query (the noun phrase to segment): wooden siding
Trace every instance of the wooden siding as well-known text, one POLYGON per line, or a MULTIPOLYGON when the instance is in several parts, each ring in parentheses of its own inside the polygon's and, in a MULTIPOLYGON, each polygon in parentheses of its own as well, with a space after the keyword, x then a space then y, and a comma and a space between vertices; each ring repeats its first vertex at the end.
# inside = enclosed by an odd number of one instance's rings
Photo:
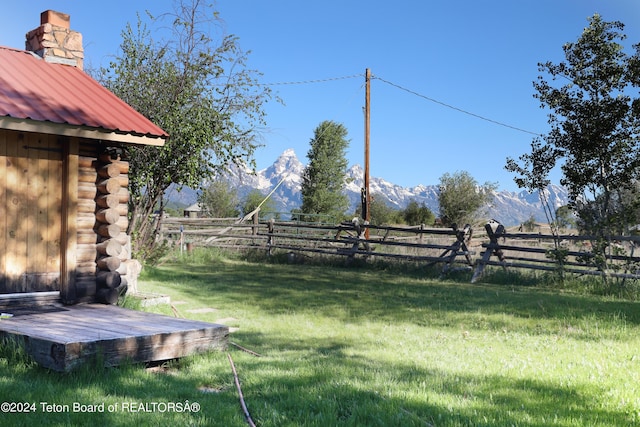
POLYGON ((61 267, 61 299, 66 303, 73 303, 77 301, 75 285, 75 278, 77 239, 77 197, 78 185, 77 180, 78 170, 78 141, 75 139, 66 139, 62 145, 62 173, 63 177, 62 190, 62 197, 61 227, 60 231, 61 237, 61 253, 60 257, 61 267))
POLYGON ((116 146, 106 146, 98 141, 0 129, 0 243, 6 250, 0 254, 0 294, 60 291, 61 300, 67 304, 99 301, 113 304, 126 289, 130 248, 127 230, 129 163, 121 158, 121 149, 116 146))
POLYGON ((60 233, 62 206, 62 164, 61 145, 57 137, 0 130, 0 244, 5 250, 0 255, 0 293, 51 291, 60 289, 60 233))

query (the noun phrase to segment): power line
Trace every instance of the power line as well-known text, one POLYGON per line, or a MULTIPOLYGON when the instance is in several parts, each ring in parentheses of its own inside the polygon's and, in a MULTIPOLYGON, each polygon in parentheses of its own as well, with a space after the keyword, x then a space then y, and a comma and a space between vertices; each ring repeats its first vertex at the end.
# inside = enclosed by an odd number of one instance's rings
POLYGON ((429 97, 404 87, 381 78, 374 75, 372 78, 380 81, 414 95, 432 102, 454 110, 480 119, 485 121, 505 127, 525 133, 537 136, 542 136, 541 134, 523 129, 476 114, 429 97))
MULTIPOLYGON (((424 95, 417 92, 374 75, 372 75, 371 79, 376 79, 382 82, 411 94, 445 107, 471 116, 494 124, 536 136, 542 136, 544 135, 514 126, 495 120, 486 117, 454 106, 424 95)), ((352 75, 320 79, 297 81, 265 83, 261 85, 268 86, 301 85, 322 83, 355 78, 362 78, 363 74, 356 74, 352 75)))
POLYGON ((356 78, 362 78, 362 74, 353 75, 337 77, 321 79, 309 80, 300 81, 282 82, 268 83, 264 83, 261 85, 268 86, 291 85, 296 85, 311 84, 327 82, 339 80, 342 80, 356 78))

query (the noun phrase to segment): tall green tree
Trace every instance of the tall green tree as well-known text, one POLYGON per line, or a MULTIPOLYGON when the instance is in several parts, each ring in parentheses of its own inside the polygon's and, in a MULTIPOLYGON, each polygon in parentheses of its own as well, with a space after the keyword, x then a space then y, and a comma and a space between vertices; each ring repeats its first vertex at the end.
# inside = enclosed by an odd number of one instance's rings
POLYGON ((424 202, 420 204, 414 199, 411 199, 404 210, 402 210, 403 218, 407 225, 413 226, 417 225, 424 224, 430 225, 434 223, 435 217, 432 211, 428 208, 424 202))
POLYGON ((640 84, 640 45, 636 44, 634 53, 626 54, 622 43, 626 38, 623 32, 624 26, 620 21, 606 22, 596 13, 588 19, 589 24, 575 42, 566 43, 563 47, 565 60, 557 64, 551 62, 539 63, 539 70, 543 73, 534 84, 541 107, 550 109, 548 122, 551 128, 549 132, 533 141, 531 153, 523 154, 518 160, 507 159, 507 169, 517 174, 515 181, 521 187, 539 186, 549 183, 548 174, 556 165, 560 166, 563 176, 561 182, 569 191, 571 207, 576 211, 580 228, 595 237, 593 246, 598 266, 604 270, 608 269, 606 254, 611 248, 610 236, 627 227, 622 222, 634 217, 626 209, 636 204, 621 204, 625 193, 634 192, 640 165, 640 99, 637 95, 640 84))
POLYGON ((439 192, 438 196, 440 217, 444 225, 452 227, 455 223, 459 228, 477 219, 481 209, 489 204, 493 199, 493 194, 496 188, 496 184, 486 183, 480 186, 475 179, 466 171, 460 171, 453 174, 446 173, 440 177, 439 192))
POLYGON ((576 219, 574 213, 568 205, 564 205, 557 208, 555 214, 556 227, 560 229, 570 228, 576 226, 576 219))
POLYGON ((122 34, 121 50, 109 67, 100 70, 98 78, 107 88, 165 130, 171 136, 164 147, 128 147, 126 155, 131 162, 130 185, 130 220, 129 231, 133 238, 133 249, 136 256, 143 261, 157 248, 156 227, 153 222, 154 211, 163 209, 166 190, 172 185, 197 188, 203 180, 231 163, 253 163, 253 153, 257 146, 255 130, 264 125, 263 105, 271 98, 270 90, 258 84, 259 73, 246 67, 247 54, 241 49, 235 36, 231 35, 215 38, 220 21, 217 12, 203 0, 182 0, 175 3, 175 11, 151 20, 153 31, 139 17, 137 27, 127 25, 122 34), (155 38, 154 35, 164 35, 166 39, 155 38))
MULTIPOLYGON (((375 225, 388 225, 400 222, 402 221, 403 212, 391 207, 385 203, 383 196, 378 197, 374 194, 371 200, 369 210, 370 208, 370 224, 375 225)), ((360 203, 356 208, 355 213, 356 216, 361 216, 362 212, 362 207, 360 203)))
POLYGON ((347 129, 341 124, 331 121, 324 121, 314 130, 314 136, 310 142, 311 147, 307 154, 309 162, 303 173, 301 186, 302 200, 301 211, 306 214, 325 214, 339 220, 344 216, 349 204, 348 199, 344 191, 345 180, 347 167, 346 153, 349 143, 347 139, 347 129))
POLYGON ((223 180, 216 179, 203 188, 198 198, 199 205, 206 216, 216 218, 224 218, 237 217, 240 213, 238 208, 240 203, 236 188, 231 187, 229 183, 223 180))
POLYGON ((271 198, 264 198, 267 196, 257 189, 253 189, 244 196, 241 206, 243 215, 247 215, 253 211, 260 205, 259 218, 275 218, 276 214, 276 208, 274 200, 271 198))
POLYGON ((566 43, 563 47, 566 60, 556 64, 551 62, 539 63, 539 70, 543 73, 534 84, 541 107, 550 109, 549 120, 550 132, 533 141, 531 153, 522 155, 519 162, 513 159, 507 159, 507 169, 517 174, 515 181, 521 187, 542 186, 549 183, 548 174, 556 165, 560 165, 563 176, 561 183, 568 189, 572 205, 585 224, 589 224, 590 231, 603 237, 621 225, 616 223, 620 217, 614 214, 619 191, 628 191, 636 180, 640 165, 640 99, 637 95, 640 84, 640 45, 635 45, 635 54, 625 54, 622 42, 627 38, 623 33, 624 25, 618 21, 606 22, 597 13, 588 19, 589 24, 576 42, 566 43))

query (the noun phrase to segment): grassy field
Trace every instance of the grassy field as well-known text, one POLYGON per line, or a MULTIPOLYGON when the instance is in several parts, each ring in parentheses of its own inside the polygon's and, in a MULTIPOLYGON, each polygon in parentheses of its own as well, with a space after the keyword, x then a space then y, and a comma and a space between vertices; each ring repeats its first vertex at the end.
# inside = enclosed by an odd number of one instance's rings
MULTIPOLYGON (((143 291, 168 294, 178 314, 188 318, 229 324, 233 329, 231 341, 261 354, 259 358, 230 346, 248 408, 257 426, 640 426, 640 311, 638 303, 516 283, 470 285, 466 276, 459 280, 427 278, 419 272, 250 262, 217 256, 202 256, 187 262, 177 261, 144 271, 139 288, 143 291)), ((0 401, 36 403, 36 413, 2 414, 1 425, 100 425, 245 426, 227 353, 218 352, 187 358, 151 370, 137 364, 107 369, 89 366, 71 374, 58 374, 33 365, 19 350, 7 345, 0 352, 0 401), (74 411, 73 404, 96 405, 105 403, 104 412, 74 411), (69 411, 51 412, 42 402, 69 407, 69 411), (191 409, 196 402, 198 411, 184 411, 187 400, 191 409)), ((149 309, 170 315, 176 312, 167 305, 149 309)))

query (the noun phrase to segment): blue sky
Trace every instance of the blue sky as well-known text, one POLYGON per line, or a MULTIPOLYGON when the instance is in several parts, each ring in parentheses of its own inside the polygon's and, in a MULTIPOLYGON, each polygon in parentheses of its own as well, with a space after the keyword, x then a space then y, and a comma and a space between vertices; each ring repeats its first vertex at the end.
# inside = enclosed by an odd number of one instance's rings
MULTIPOLYGON (((364 76, 366 68, 371 69, 371 175, 408 187, 420 184, 437 184, 443 174, 466 170, 479 182, 498 182, 499 188, 517 191, 512 175, 504 170, 505 159, 528 152, 532 135, 457 111, 385 83, 390 82, 424 96, 486 118, 534 133, 547 133, 547 113, 533 97, 533 81, 539 76, 537 62, 563 60, 562 44, 578 39, 590 16, 599 12, 606 21, 619 20, 625 24, 626 48, 640 41, 640 0, 484 0, 432 1, 330 0, 316 1, 286 0, 220 0, 216 3, 227 32, 238 36, 243 49, 250 51, 249 66, 263 73, 262 83, 303 82, 348 77, 324 82, 277 85, 273 87, 285 104, 271 103, 266 106, 268 129, 262 134, 262 146, 255 155, 259 170, 268 166, 286 149, 292 148, 304 164, 314 128, 323 120, 334 120, 348 127, 350 143, 348 157, 350 164, 364 164, 364 76)), ((94 67, 108 64, 109 57, 117 53, 126 22, 136 23, 138 14, 148 10, 157 15, 172 10, 172 0, 96 2, 92 1, 32 0, 5 4, 0 19, 0 45, 24 48, 24 34, 39 25, 40 12, 49 9, 71 14, 71 27, 83 34, 87 64, 94 67)))

